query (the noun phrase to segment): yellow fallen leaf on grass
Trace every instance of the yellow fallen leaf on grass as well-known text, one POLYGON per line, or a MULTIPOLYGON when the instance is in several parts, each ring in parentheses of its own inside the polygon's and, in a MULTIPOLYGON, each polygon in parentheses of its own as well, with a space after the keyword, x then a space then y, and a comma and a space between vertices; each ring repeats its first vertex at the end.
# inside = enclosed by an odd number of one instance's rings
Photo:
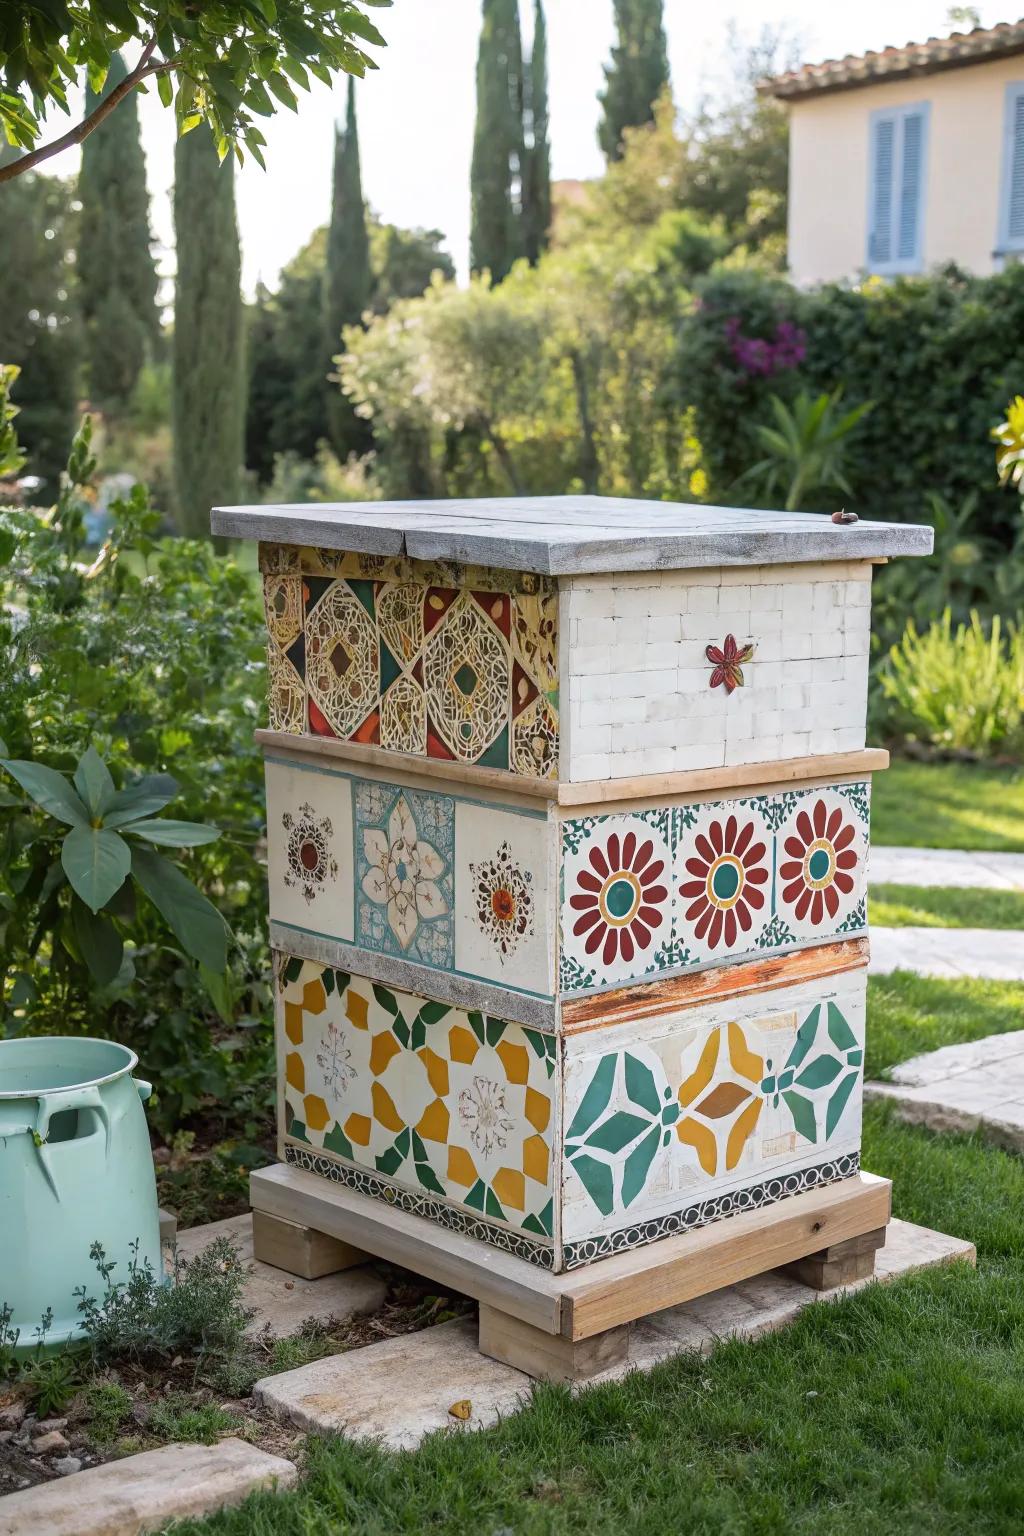
POLYGON ((467 1421, 470 1417, 472 1409, 471 1399, 464 1399, 455 1402, 449 1407, 448 1411, 449 1415, 461 1421, 467 1421))

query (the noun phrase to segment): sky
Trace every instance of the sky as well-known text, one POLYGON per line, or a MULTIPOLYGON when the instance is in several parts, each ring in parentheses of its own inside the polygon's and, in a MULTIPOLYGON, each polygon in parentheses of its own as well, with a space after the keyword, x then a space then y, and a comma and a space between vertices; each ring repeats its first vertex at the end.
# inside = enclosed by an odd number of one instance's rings
MULTIPOLYGON (((392 8, 371 13, 389 45, 376 51, 381 67, 357 85, 357 110, 365 197, 376 213, 390 223, 441 229, 461 276, 466 274, 469 231, 469 169, 472 144, 479 0, 395 0, 392 8)), ((948 33, 946 0, 860 0, 851 6, 814 0, 664 0, 673 89, 677 105, 685 114, 722 84, 729 24, 751 40, 767 25, 782 27, 801 42, 800 57, 809 62, 948 33)), ((246 296, 259 279, 273 287, 280 269, 329 216, 334 120, 344 113, 345 79, 341 76, 331 89, 318 83, 308 95, 299 92, 299 115, 283 110, 259 124, 267 137, 266 173, 251 161, 237 173, 236 190, 246 296)), ((613 37, 612 0, 545 0, 549 56, 550 133, 554 179, 599 176, 604 165, 597 145, 598 93, 613 37)), ((173 178, 174 115, 161 107, 154 93, 139 102, 160 269, 169 275, 174 265, 170 190, 173 178)), ((1017 19, 1019 11, 986 2, 978 5, 983 25, 1017 19)), ((525 44, 529 44, 533 0, 521 0, 525 44)), ((72 173, 76 152, 67 152, 51 169, 72 173)))

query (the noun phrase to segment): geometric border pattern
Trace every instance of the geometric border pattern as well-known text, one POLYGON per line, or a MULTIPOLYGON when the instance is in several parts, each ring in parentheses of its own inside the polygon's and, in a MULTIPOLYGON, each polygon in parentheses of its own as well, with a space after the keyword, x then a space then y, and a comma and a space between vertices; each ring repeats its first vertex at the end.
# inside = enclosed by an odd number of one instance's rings
POLYGON ((756 1210, 793 1195, 854 1176, 860 1169, 860 1153, 852 1152, 833 1160, 769 1179, 749 1188, 728 1192, 653 1219, 589 1238, 563 1244, 563 1270, 571 1270, 609 1256, 643 1246, 663 1238, 696 1229, 744 1211, 756 1210))
MULTIPOLYGON (((703 1227, 742 1212, 760 1209, 788 1197, 855 1176, 860 1171, 860 1154, 856 1152, 741 1190, 727 1193, 652 1220, 563 1246, 563 1272, 575 1270, 606 1257, 647 1245, 660 1239, 703 1227)), ((511 1231, 488 1224, 430 1198, 397 1187, 385 1179, 299 1147, 285 1145, 285 1162, 435 1222, 449 1230, 481 1241, 549 1271, 553 1269, 554 1255, 552 1246, 511 1231)))
POLYGON ((553 1269, 553 1245, 523 1233, 496 1226, 424 1194, 406 1189, 377 1174, 345 1164, 288 1143, 285 1147, 285 1158, 288 1163, 315 1174, 332 1180, 411 1214, 422 1216, 447 1229, 486 1243, 547 1270, 553 1269))

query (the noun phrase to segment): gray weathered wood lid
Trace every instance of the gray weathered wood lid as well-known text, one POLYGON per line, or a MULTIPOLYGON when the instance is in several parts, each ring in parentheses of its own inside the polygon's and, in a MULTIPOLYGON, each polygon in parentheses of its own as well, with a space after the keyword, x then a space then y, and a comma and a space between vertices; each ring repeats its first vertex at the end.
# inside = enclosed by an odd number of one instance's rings
POLYGON ((565 574, 860 559, 930 553, 934 534, 929 526, 865 520, 838 526, 829 515, 733 508, 580 495, 566 496, 295 504, 217 507, 212 511, 211 530, 221 536, 430 560, 439 559, 548 574, 565 574))

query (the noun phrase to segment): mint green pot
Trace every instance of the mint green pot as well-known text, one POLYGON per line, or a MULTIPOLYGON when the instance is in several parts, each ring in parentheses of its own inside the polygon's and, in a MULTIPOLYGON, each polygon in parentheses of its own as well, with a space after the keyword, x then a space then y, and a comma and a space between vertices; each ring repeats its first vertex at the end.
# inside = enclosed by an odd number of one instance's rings
POLYGON ((134 1242, 138 1241, 138 1259, 161 1272, 158 1214, 154 1169, 143 1101, 149 1097, 152 1085, 131 1076, 139 1058, 124 1045, 92 1038, 42 1037, 0 1041, 0 1301, 14 1310, 9 1327, 20 1329, 19 1354, 34 1348, 42 1313, 52 1308, 53 1322, 45 1338, 49 1347, 84 1335, 75 1289, 84 1285, 88 1296, 102 1297, 104 1287, 89 1250, 98 1241, 116 1266, 111 1280, 126 1281, 134 1242))

